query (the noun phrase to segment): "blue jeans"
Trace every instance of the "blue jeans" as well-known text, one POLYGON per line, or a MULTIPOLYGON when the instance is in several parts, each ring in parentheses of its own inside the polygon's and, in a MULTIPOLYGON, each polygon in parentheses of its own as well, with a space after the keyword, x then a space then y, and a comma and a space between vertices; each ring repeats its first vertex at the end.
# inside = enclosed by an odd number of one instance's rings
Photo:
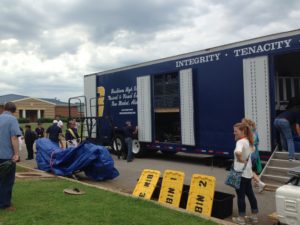
POLYGON ((246 195, 249 200, 250 204, 252 213, 258 213, 257 201, 254 193, 252 187, 251 178, 246 178, 242 177, 241 180, 240 189, 236 189, 237 196, 237 200, 238 206, 239 216, 244 217, 246 214, 246 206, 245 197, 246 195))
MULTIPOLYGON (((15 179, 15 174, 16 168, 14 165, 14 167, 6 176, 2 178, 0 176, 0 209, 2 208, 6 208, 12 205, 11 204, 12 191, 15 179)), ((5 159, 0 159, 0 163, 2 163, 9 160, 5 159)))
POLYGON ((289 152, 289 159, 294 159, 295 157, 295 149, 294 142, 292 134, 292 131, 288 120, 281 118, 277 118, 279 119, 275 119, 274 124, 275 127, 280 133, 281 144, 283 148, 289 152))
POLYGON ((125 142, 127 146, 128 153, 127 154, 127 161, 130 160, 134 159, 133 158, 132 147, 132 139, 131 137, 127 137, 126 139, 125 137, 125 142))

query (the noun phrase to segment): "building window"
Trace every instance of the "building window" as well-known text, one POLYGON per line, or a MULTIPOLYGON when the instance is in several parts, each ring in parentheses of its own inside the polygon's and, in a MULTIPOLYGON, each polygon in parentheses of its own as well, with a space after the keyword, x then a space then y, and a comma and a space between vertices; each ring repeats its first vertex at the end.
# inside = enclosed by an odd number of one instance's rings
POLYGON ((19 118, 24 118, 22 117, 23 115, 23 110, 19 110, 19 118))

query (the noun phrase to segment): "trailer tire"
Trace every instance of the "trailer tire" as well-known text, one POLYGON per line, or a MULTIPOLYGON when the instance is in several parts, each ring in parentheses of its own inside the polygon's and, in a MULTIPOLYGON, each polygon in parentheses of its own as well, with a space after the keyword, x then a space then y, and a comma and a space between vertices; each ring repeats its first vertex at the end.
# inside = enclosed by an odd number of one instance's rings
POLYGON ((141 157, 145 156, 146 151, 143 149, 142 149, 140 144, 138 140, 139 139, 133 139, 132 142, 132 151, 134 156, 137 157, 141 157))
POLYGON ((124 159, 126 159, 127 153, 126 143, 125 145, 124 137, 121 135, 117 135, 113 138, 112 147, 112 148, 115 154, 122 157, 124 159))

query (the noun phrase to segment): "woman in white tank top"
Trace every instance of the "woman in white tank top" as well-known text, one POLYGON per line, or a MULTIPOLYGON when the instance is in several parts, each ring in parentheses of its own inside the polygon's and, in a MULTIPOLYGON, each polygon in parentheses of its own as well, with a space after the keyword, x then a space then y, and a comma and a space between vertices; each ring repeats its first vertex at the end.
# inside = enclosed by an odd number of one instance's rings
POLYGON ((234 134, 236 142, 236 146, 234 152, 234 169, 238 171, 242 171, 246 163, 246 166, 242 174, 241 184, 240 185, 240 189, 236 189, 237 196, 237 200, 239 215, 238 217, 234 217, 233 220, 236 223, 242 225, 246 224, 246 219, 250 219, 252 223, 258 223, 258 219, 257 215, 258 211, 257 202, 255 195, 253 191, 251 182, 253 175, 252 170, 251 155, 253 148, 253 135, 250 127, 243 123, 238 123, 234 125, 234 134), (245 199, 246 195, 249 200, 252 214, 248 217, 246 217, 246 203, 245 199))

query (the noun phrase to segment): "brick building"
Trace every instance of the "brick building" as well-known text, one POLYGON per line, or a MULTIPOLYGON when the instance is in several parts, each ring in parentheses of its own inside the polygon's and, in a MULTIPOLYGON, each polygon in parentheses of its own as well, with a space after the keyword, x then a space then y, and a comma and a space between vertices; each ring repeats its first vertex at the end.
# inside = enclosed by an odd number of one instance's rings
MULTIPOLYGON (((69 117, 69 110, 68 103, 61 101, 57 99, 41 98, 37 98, 19 95, 13 94, 6 95, 0 96, 0 113, 2 113, 4 106, 5 102, 13 102, 16 104, 17 108, 15 115, 18 118, 26 118, 30 120, 30 122, 35 122, 41 118, 55 118, 55 116, 65 117, 69 117)), ((75 115, 79 113, 76 105, 71 105, 71 115, 75 115)))

